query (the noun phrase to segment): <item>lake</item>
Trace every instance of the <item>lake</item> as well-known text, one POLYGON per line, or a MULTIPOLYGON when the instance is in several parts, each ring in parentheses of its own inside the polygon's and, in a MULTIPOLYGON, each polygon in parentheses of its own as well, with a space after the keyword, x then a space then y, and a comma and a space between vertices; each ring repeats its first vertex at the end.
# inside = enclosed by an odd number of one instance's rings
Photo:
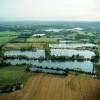
MULTIPOLYGON (((61 56, 65 56, 72 57, 74 55, 78 55, 82 56, 86 59, 91 59, 92 56, 95 56, 95 53, 91 51, 87 50, 77 50, 71 49, 73 50, 67 49, 50 49, 50 55, 53 56, 59 56, 57 57, 61 56)), ((37 58, 41 57, 45 58, 46 57, 45 54, 45 50, 38 49, 35 51, 25 51, 17 50, 5 51, 4 56, 9 57, 10 57, 25 56, 29 58, 34 58, 39 59, 37 58)))
POLYGON ((41 49, 36 49, 38 50, 33 51, 35 50, 31 51, 33 50, 29 51, 27 51, 15 50, 5 51, 4 55, 9 57, 16 56, 25 56, 30 58, 34 58, 45 57, 45 51, 41 49))
POLYGON ((21 59, 23 60, 16 59, 12 59, 14 60, 10 59, 9 59, 4 62, 9 63, 13 65, 20 64, 32 64, 34 68, 35 65, 40 66, 44 67, 42 68, 48 67, 46 68, 51 68, 58 69, 56 68, 67 69, 71 69, 87 72, 93 72, 94 66, 92 62, 90 61, 80 61, 82 62, 76 61, 54 61, 48 60, 44 61, 34 60, 29 60, 21 59))
POLYGON ((87 47, 88 49, 88 47, 93 48, 91 47, 96 47, 96 45, 95 44, 87 43, 69 43, 71 44, 63 43, 57 43, 55 44, 49 44, 49 47, 52 48, 60 48, 64 49, 62 48, 74 49, 83 47, 87 47))
POLYGON ((50 32, 54 32, 67 31, 80 31, 84 30, 84 28, 78 27, 74 28, 66 29, 60 29, 54 28, 46 29, 43 31, 50 32))
MULTIPOLYGON (((68 60, 64 61, 60 61, 54 60, 56 61, 50 60, 41 60, 43 61, 37 60, 28 59, 30 60, 22 59, 20 59, 20 60, 16 58, 14 59, 6 59, 5 62, 8 63, 12 64, 13 65, 20 64, 18 65, 25 64, 32 65, 32 69, 33 71, 38 69, 34 67, 35 66, 42 66, 44 69, 39 69, 40 70, 44 70, 45 68, 51 68, 55 69, 55 71, 53 69, 53 72, 56 72, 56 71, 57 68, 64 69, 64 70, 67 69, 80 71, 89 72, 95 72, 94 67, 94 66, 93 62, 89 61, 90 60, 86 61, 75 61, 77 60, 71 61, 68 60)), ((88 46, 92 47, 96 45, 92 44, 75 44, 77 45, 73 44, 50 44, 48 45, 52 48, 50 48, 50 52, 49 52, 51 56, 67 56, 72 57, 70 56, 77 55, 84 56, 84 58, 89 58, 89 59, 93 56, 95 56, 95 53, 91 51, 87 50, 77 50, 74 48, 84 46, 88 47, 88 46), (66 49, 66 47, 68 48, 72 48, 70 49, 66 49), (63 49, 60 48, 64 47, 63 48, 63 49), (55 49, 56 48, 58 49, 55 49)), ((13 57, 21 56, 25 56, 29 58, 36 58, 38 59, 40 57, 44 57, 44 58, 49 55, 46 55, 46 51, 42 49, 37 49, 35 50, 26 51, 17 50, 13 50, 5 51, 4 55, 8 57, 12 57, 15 56, 13 57)), ((48 70, 51 71, 50 69, 48 70)), ((58 72, 61 73, 63 72, 58 72)))
POLYGON ((89 58, 90 60, 92 56, 95 56, 95 53, 91 51, 87 50, 76 50, 72 49, 74 50, 66 49, 51 49, 51 55, 54 56, 67 56, 72 57, 74 55, 78 55, 82 56, 87 59, 89 58))

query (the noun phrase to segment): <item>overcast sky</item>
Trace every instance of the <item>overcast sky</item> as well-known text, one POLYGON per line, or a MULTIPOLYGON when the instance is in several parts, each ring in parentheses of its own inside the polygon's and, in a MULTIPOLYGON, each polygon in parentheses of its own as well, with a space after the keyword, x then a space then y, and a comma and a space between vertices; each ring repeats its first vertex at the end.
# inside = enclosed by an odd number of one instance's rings
POLYGON ((48 19, 60 20, 58 19, 63 20, 100 20, 100 0, 0 0, 0 19, 10 19, 8 20, 15 19, 29 19, 33 20, 38 19, 43 20, 47 19, 50 20, 48 19))

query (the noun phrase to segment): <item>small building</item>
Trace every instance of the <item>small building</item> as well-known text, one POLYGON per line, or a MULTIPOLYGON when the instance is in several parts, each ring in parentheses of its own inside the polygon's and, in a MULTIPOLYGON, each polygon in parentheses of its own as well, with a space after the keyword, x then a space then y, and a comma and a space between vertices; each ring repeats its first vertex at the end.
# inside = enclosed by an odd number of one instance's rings
POLYGON ((42 37, 46 35, 44 34, 34 34, 31 36, 38 37, 42 37))

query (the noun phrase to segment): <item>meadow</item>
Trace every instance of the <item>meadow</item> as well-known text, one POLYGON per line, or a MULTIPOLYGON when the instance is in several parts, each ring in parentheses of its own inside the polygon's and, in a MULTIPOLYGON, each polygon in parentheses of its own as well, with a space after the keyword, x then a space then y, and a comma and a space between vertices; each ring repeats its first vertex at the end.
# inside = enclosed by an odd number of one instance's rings
POLYGON ((46 43, 57 42, 58 38, 43 37, 39 38, 33 37, 32 36, 25 41, 27 42, 42 42, 46 43))
POLYGON ((9 86, 14 85, 20 83, 20 84, 23 83, 24 84, 26 80, 27 80, 30 75, 31 74, 25 71, 25 67, 11 66, 6 66, 8 67, 4 66, 6 67, 1 67, 0 70, 0 86, 2 86, 11 85, 9 86))
POLYGON ((13 39, 17 37, 19 34, 18 32, 6 31, 2 32, 0 32, 0 45, 1 45, 8 42, 13 39))
POLYGON ((39 49, 44 48, 45 43, 7 43, 4 47, 4 48, 17 49, 22 49, 25 48, 23 49, 34 48, 41 48, 39 49))
POLYGON ((39 38, 31 36, 31 37, 28 38, 23 42, 18 41, 20 42, 17 41, 16 43, 9 43, 5 44, 4 48, 17 49, 23 49, 36 48, 42 49, 46 47, 44 46, 49 43, 55 43, 59 41, 56 41, 60 38, 54 38, 50 37, 52 38, 48 37, 50 38, 46 37, 39 37, 39 38))

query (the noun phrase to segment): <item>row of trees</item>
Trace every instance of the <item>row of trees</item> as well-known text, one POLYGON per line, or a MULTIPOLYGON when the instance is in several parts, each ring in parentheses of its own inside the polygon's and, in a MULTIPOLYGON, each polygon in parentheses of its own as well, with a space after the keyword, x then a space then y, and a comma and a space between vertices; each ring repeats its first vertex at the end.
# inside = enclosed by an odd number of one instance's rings
MULTIPOLYGON (((27 66, 26 71, 31 71, 30 67, 31 68, 34 68, 32 69, 36 68, 38 69, 34 72, 44 72, 40 70, 43 69, 48 70, 52 70, 53 71, 54 70, 55 71, 55 69, 58 73, 58 75, 60 70, 61 72, 62 70, 63 74, 68 74, 69 71, 81 73, 92 75, 96 74, 93 72, 87 72, 83 71, 80 69, 69 69, 67 68, 65 69, 57 67, 58 68, 50 67, 52 68, 40 66, 34 65, 33 67, 31 66, 27 66)), ((51 73, 52 73, 53 72, 51 72, 51 73)), ((55 74, 56 74, 57 73, 55 73, 55 74)))
POLYGON ((71 57, 67 56, 53 56, 55 55, 51 56, 49 54, 49 57, 45 57, 41 56, 37 58, 35 57, 28 57, 23 55, 19 55, 17 56, 3 56, 3 59, 20 59, 33 60, 50 60, 55 61, 56 60, 61 61, 70 60, 74 61, 75 60, 81 61, 88 60, 94 61, 98 59, 98 55, 96 56, 91 57, 93 58, 84 58, 84 56, 76 55, 72 55, 71 57))
POLYGON ((2 64, 4 60, 3 59, 4 55, 3 50, 4 49, 0 48, 0 64, 2 64))

